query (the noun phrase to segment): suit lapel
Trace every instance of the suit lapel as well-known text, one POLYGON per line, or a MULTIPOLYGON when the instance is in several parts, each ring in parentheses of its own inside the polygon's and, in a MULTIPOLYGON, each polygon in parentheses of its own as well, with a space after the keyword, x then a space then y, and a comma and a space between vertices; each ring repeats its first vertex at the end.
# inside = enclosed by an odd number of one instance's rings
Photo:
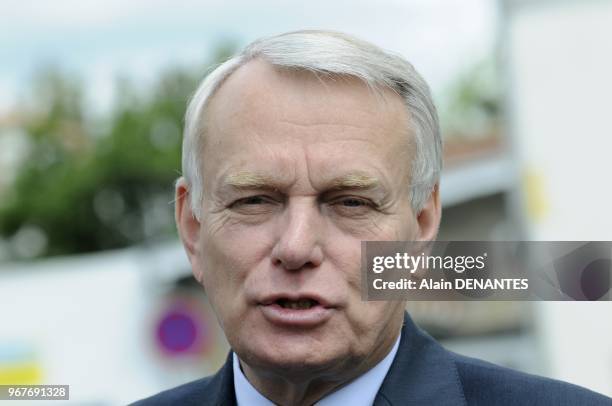
POLYGON ((374 406, 407 405, 465 405, 466 403, 456 367, 454 362, 446 350, 442 347, 432 338, 415 325, 407 314, 405 314, 401 340, 396 356, 386 376, 374 402, 374 406))
POLYGON ((230 351, 223 367, 214 375, 209 383, 206 387, 206 392, 203 397, 202 406, 236 406, 236 402, 233 377, 232 352, 230 351))

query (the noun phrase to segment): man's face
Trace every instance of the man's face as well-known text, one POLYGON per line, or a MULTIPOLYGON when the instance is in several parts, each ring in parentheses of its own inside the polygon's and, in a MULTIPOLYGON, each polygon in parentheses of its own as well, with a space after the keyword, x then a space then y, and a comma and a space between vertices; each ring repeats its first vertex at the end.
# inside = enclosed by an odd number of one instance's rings
POLYGON ((204 194, 199 222, 192 217, 180 189, 177 216, 182 237, 189 254, 195 276, 203 285, 232 348, 250 368, 283 374, 290 379, 317 374, 330 377, 348 369, 366 369, 385 355, 395 340, 403 319, 404 302, 365 302, 361 300, 360 243, 364 240, 410 240, 433 237, 438 219, 414 215, 410 203, 410 165, 413 152, 407 114, 400 98, 391 92, 375 93, 357 79, 346 78, 322 79, 308 73, 281 72, 262 61, 254 60, 234 72, 214 96, 207 109, 206 133, 201 161, 204 194))

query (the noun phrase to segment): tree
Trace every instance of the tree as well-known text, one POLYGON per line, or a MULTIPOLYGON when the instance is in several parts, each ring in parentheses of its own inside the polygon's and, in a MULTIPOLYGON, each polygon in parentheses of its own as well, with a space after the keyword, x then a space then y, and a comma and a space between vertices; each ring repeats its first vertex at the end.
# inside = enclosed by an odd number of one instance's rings
MULTIPOLYGON (((42 256, 79 253, 123 247, 155 238, 166 238, 175 235, 173 216, 173 181, 179 176, 182 122, 187 102, 206 69, 174 68, 163 72, 151 92, 135 91, 128 80, 119 80, 115 106, 111 112, 101 117, 88 117, 85 113, 82 85, 66 74, 54 69, 47 69, 38 76, 33 89, 37 102, 24 111, 23 126, 30 143, 29 155, 21 164, 17 177, 0 204, 0 233, 4 238, 15 239, 25 230, 37 230, 47 240, 42 248, 30 250, 24 248, 13 250, 13 256, 42 256)), ((213 62, 217 63, 231 55, 233 47, 225 43, 214 55, 213 62)))

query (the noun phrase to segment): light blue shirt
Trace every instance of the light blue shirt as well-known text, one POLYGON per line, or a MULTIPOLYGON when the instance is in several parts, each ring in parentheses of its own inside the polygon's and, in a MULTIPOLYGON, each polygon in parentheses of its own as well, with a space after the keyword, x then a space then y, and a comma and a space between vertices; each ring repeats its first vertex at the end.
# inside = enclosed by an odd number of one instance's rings
MULTIPOLYGON (((397 352, 401 335, 400 334, 390 352, 376 365, 365 373, 355 379, 349 384, 330 394, 315 403, 316 406, 335 406, 340 405, 363 406, 371 406, 390 367, 394 359, 397 352)), ((238 406, 273 406, 274 404, 257 391, 245 377, 240 367, 237 355, 233 352, 233 369, 235 393, 238 406)))

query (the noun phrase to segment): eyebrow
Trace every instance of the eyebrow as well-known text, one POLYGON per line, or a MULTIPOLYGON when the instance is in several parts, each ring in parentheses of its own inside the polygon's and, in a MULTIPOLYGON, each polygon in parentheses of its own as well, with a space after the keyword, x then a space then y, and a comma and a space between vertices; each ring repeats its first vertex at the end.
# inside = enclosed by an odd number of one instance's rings
POLYGON ((223 185, 238 189, 278 189, 277 185, 279 184, 279 180, 266 175, 245 171, 240 171, 242 172, 233 173, 226 176, 223 185))
POLYGON ((380 186, 380 182, 377 178, 367 174, 361 173, 350 173, 334 179, 333 179, 331 183, 331 190, 339 190, 356 189, 365 190, 374 189, 380 186))
MULTIPOLYGON (((233 188, 242 190, 249 189, 263 189, 276 190, 280 189, 285 182, 281 182, 278 178, 262 174, 244 171, 227 175, 224 180, 224 185, 233 188)), ((343 190, 368 190, 378 188, 381 184, 378 178, 372 176, 361 172, 356 172, 343 175, 333 179, 328 184, 328 190, 336 191, 343 190)))

